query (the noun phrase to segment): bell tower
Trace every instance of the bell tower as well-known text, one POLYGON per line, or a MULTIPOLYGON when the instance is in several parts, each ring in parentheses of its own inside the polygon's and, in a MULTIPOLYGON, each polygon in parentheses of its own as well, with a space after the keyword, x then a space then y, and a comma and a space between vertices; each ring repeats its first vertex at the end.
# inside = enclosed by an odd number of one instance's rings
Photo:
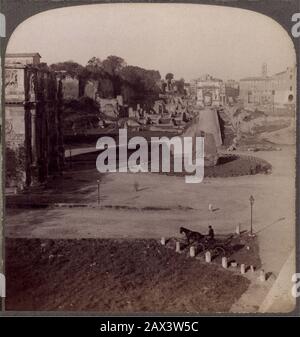
POLYGON ((268 75, 267 63, 263 63, 262 68, 262 77, 267 77, 268 75))

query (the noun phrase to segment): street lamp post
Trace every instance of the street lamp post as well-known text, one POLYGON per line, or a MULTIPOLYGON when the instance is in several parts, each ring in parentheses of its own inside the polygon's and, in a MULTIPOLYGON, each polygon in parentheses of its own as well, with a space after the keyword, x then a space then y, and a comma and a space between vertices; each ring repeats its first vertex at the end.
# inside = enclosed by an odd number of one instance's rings
POLYGON ((251 225, 250 230, 250 234, 252 237, 253 233, 253 208, 254 200, 255 200, 253 196, 251 195, 249 199, 250 203, 251 213, 250 225, 251 225))

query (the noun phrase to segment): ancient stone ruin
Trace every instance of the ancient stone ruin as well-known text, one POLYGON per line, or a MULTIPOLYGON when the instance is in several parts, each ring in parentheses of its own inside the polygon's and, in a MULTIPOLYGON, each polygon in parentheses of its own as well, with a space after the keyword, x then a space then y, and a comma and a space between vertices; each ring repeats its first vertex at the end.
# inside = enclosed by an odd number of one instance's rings
POLYGON ((10 61, 5 63, 5 122, 6 156, 6 187, 17 187, 19 189, 47 181, 48 176, 61 171, 64 163, 64 153, 62 127, 60 106, 61 96, 61 82, 57 80, 54 73, 48 70, 47 65, 39 63, 39 54, 21 54, 27 56, 20 58, 20 54, 11 54, 8 59, 10 61))

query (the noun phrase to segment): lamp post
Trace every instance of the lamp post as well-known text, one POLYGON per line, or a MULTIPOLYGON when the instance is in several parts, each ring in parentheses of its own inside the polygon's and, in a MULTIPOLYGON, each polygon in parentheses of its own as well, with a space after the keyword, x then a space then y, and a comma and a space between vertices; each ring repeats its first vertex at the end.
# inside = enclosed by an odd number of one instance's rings
POLYGON ((250 230, 250 234, 252 237, 253 233, 253 208, 254 200, 255 200, 253 196, 251 195, 249 199, 250 203, 251 213, 250 225, 251 225, 250 230))

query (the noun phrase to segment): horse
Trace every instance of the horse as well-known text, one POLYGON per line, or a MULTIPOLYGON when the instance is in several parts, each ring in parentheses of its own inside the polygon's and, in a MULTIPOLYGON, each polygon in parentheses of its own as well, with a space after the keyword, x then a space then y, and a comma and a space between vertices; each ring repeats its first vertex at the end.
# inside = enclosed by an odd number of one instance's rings
POLYGON ((206 236, 198 232, 194 231, 192 231, 184 227, 180 227, 180 234, 184 233, 186 236, 188 244, 190 244, 192 242, 198 242, 198 243, 202 241, 205 237, 206 236))

